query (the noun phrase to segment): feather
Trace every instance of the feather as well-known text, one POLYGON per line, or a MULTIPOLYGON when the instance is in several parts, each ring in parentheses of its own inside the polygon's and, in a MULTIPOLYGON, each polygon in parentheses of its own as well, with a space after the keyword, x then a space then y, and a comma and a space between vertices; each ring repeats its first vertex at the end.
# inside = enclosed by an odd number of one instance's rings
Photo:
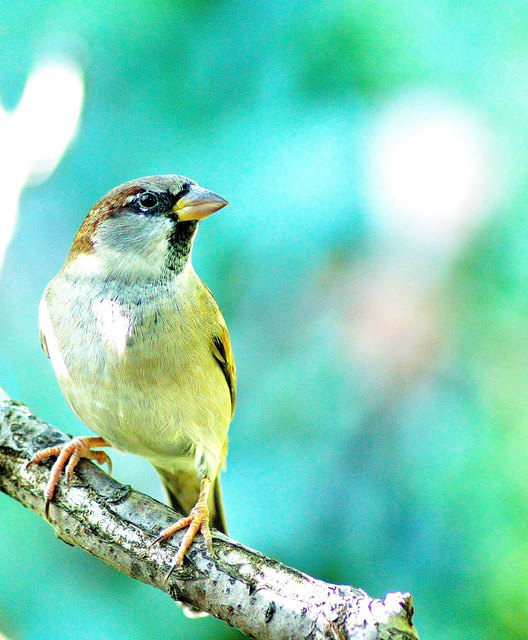
POLYGON ((212 352, 214 357, 218 363, 224 375, 230 391, 232 409, 231 416, 233 416, 236 402, 236 371, 234 358, 230 342, 229 334, 226 326, 222 323, 221 328, 221 335, 212 335, 213 347, 212 352))

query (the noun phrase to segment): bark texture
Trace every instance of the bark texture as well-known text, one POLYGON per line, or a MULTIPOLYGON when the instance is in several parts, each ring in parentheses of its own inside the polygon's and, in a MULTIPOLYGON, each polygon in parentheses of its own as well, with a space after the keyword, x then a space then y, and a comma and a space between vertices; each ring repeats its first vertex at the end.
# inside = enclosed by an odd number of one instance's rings
MULTIPOLYGON (((316 640, 320 639, 395 640, 417 640, 418 636, 412 624, 413 606, 410 594, 389 593, 383 601, 369 597, 364 591, 345 585, 328 584, 286 566, 213 531, 215 558, 209 555, 201 536, 193 543, 182 568, 163 581, 183 532, 179 532, 171 542, 148 547, 159 532, 178 517, 173 510, 155 500, 116 481, 90 462, 82 461, 78 466, 69 489, 62 480, 51 505, 49 521, 59 538, 70 544, 79 546, 124 573, 165 592, 172 598, 207 612, 248 635, 263 640, 316 640)), ((26 469, 27 462, 35 452, 45 447, 68 441, 70 437, 37 418, 25 405, 11 400, 0 388, 0 490, 44 518, 44 488, 49 475, 51 460, 26 469)))

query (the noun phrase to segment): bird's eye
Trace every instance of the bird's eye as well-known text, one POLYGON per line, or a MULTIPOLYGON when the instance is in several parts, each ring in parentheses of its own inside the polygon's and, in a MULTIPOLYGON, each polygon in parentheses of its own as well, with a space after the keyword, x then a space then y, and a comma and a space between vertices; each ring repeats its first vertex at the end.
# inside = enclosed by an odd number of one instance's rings
POLYGON ((152 209, 154 207, 158 204, 158 199, 157 195, 151 192, 146 192, 140 195, 139 201, 140 205, 144 208, 148 209, 152 209))

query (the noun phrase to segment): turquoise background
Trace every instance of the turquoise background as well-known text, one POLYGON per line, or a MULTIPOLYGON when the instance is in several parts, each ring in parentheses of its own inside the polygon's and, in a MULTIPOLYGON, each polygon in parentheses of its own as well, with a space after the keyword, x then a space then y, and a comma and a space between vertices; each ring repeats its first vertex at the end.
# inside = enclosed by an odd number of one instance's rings
MULTIPOLYGON (((322 1, 64 1, 4 0, 0 13, 0 99, 6 109, 15 109, 33 65, 50 56, 73 59, 84 72, 85 99, 78 135, 50 179, 23 190, 16 230, 0 273, 0 385, 43 418, 73 434, 90 433, 69 411, 38 341, 37 309, 41 291, 62 265, 76 230, 94 202, 116 184, 144 175, 181 172, 226 197, 232 205, 202 223, 194 250, 194 267, 215 294, 229 326, 238 367, 239 392, 223 486, 230 533, 235 539, 323 580, 352 584, 379 598, 396 589, 413 593, 421 638, 480 640, 525 638, 528 621, 528 241, 527 230, 528 2, 322 1)), ((92 557, 57 540, 48 524, 2 494, 0 506, 0 631, 14 640, 236 638, 242 635, 210 617, 190 622, 167 596, 129 579, 92 557)), ((157 476, 145 461, 114 453, 115 477, 162 499, 157 476)))

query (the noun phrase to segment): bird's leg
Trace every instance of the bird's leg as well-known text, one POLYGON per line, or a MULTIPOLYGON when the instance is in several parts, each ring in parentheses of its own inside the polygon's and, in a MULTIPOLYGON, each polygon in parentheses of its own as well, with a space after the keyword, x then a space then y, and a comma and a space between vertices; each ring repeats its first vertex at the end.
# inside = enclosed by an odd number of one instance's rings
POLYGON ((166 581, 174 569, 179 567, 182 564, 184 556, 194 539, 198 531, 201 531, 209 551, 213 556, 212 538, 209 525, 209 516, 208 499, 211 483, 208 477, 203 477, 200 486, 200 492, 198 500, 188 516, 182 518, 175 523, 164 529, 156 539, 150 546, 170 537, 177 531, 187 527, 189 527, 180 544, 172 566, 165 576, 164 581, 166 581))
POLYGON ((52 456, 58 456, 52 467, 50 475, 44 494, 46 499, 45 508, 45 514, 47 519, 49 519, 49 507, 55 491, 62 470, 66 465, 66 471, 65 473, 68 485, 70 485, 73 472, 75 467, 81 458, 85 458, 95 460, 100 464, 108 464, 110 475, 112 472, 112 463, 110 458, 105 451, 92 451, 92 447, 112 446, 100 437, 74 437, 70 442, 44 449, 36 453, 26 466, 26 468, 34 464, 37 464, 46 458, 52 456))

